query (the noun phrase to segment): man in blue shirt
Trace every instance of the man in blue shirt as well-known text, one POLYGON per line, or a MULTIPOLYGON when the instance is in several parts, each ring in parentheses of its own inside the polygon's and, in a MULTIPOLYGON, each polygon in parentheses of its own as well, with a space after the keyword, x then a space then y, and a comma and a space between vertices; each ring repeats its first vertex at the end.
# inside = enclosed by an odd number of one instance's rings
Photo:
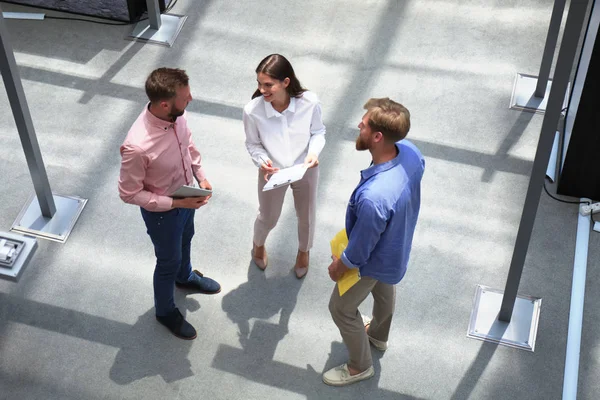
POLYGON ((346 231, 349 239, 347 247, 339 259, 334 257, 329 269, 331 280, 336 281, 351 268, 359 268, 361 279, 341 297, 336 284, 331 297, 329 309, 349 352, 349 362, 323 373, 323 381, 329 385, 342 386, 372 377, 374 373, 369 342, 380 351, 385 352, 395 304, 395 286, 403 277, 406 271, 420 206, 420 184, 425 165, 423 157, 415 145, 404 139, 410 128, 410 113, 404 106, 387 98, 369 99, 364 107, 367 111, 359 125, 360 132, 356 142, 356 149, 360 151, 369 150, 372 156, 372 165, 361 172, 360 182, 352 194, 346 211, 346 231), (374 296, 372 319, 364 321, 358 309, 370 292, 374 296))

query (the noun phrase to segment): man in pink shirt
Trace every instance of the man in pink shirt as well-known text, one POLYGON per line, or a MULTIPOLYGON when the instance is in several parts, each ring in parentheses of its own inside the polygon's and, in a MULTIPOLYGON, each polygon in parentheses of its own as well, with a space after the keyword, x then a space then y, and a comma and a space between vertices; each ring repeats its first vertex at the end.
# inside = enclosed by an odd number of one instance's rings
POLYGON ((201 188, 213 190, 201 165, 201 156, 193 142, 190 130, 187 125, 185 109, 192 99, 187 73, 181 69, 159 68, 151 73, 146 82, 145 89, 150 102, 144 109, 131 128, 120 150, 122 160, 119 183, 119 195, 124 202, 140 206, 141 212, 154 247, 157 260, 153 278, 156 319, 164 325, 177 337, 190 340, 196 338, 196 332, 193 326, 186 321, 174 304, 174 286, 207 294, 216 294, 222 289, 217 282, 192 269, 190 260, 191 240, 194 234, 194 220, 195 210, 207 204, 211 196, 172 199, 170 195, 183 185, 194 185, 195 177, 201 188))

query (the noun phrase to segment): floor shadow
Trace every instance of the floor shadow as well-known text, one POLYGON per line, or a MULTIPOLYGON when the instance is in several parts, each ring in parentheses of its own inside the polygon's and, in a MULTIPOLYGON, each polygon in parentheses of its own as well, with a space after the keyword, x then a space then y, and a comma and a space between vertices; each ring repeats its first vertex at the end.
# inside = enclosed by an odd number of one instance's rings
MULTIPOLYGON (((520 139, 535 114, 528 111, 521 111, 508 133, 503 140, 495 154, 491 157, 491 161, 485 169, 482 175, 481 182, 491 182, 496 172, 507 167, 502 164, 508 164, 510 160, 509 152, 520 139)), ((530 171, 527 171, 527 175, 531 172, 530 171)))
MULTIPOLYGON (((110 26, 80 21, 58 20, 47 18, 43 21, 31 20, 7 20, 6 23, 12 38, 15 52, 35 55, 48 58, 51 63, 53 59, 64 60, 80 64, 86 64, 105 51, 120 52, 131 43, 123 39, 132 29, 133 25, 120 25, 110 26), (42 40, 34 35, 43 28, 44 36, 42 40), (77 45, 73 45, 73 39, 77 39, 77 45), (52 46, 47 45, 52 42, 52 46)), ((71 18, 94 19, 94 18, 66 13, 56 10, 49 10, 34 6, 7 4, 3 2, 2 7, 3 11, 12 11, 36 13, 71 18)), ((116 22, 102 20, 109 25, 116 22)))
POLYGON ((465 374, 463 376, 460 382, 456 388, 450 400, 456 400, 469 399, 478 382, 499 346, 497 343, 483 342, 476 357, 465 374))
MULTIPOLYGON (((142 48, 142 44, 133 44, 131 48, 127 50, 128 54, 122 57, 100 79, 72 75, 56 71, 50 71, 28 66, 20 66, 21 79, 25 80, 74 89, 84 92, 79 102, 87 103, 95 96, 102 96, 126 100, 138 104, 141 109, 147 103, 143 87, 134 87, 110 81, 110 78, 118 72, 117 68, 122 68, 128 60, 136 54, 142 48)), ((241 120, 242 108, 226 104, 198 99, 193 99, 185 110, 189 112, 215 116, 232 119, 241 120)))
MULTIPOLYGON (((144 378, 159 375, 167 383, 194 376, 188 356, 193 341, 182 340, 174 337, 155 320, 154 306, 146 312, 140 316, 130 330, 131 339, 122 344, 109 373, 110 379, 119 385, 125 385, 144 378)), ((181 293, 176 293, 176 303, 185 318, 187 311, 196 311, 201 307, 195 299, 185 297, 181 293)))
MULTIPOLYGON (((375 370, 375 375, 370 379, 359 384, 358 388, 363 398, 375 398, 379 400, 424 400, 421 398, 392 391, 380 388, 379 383, 381 376, 391 374, 393 375, 398 373, 398 371, 393 369, 388 369, 382 370, 381 364, 381 360, 385 357, 385 353, 371 347, 372 354, 373 366, 375 370)), ((337 345, 345 347, 341 342, 337 345)), ((348 390, 352 390, 352 387, 348 387, 348 390)), ((332 343, 332 351, 334 345, 332 343)))
MULTIPOLYGON (((513 126, 505 139, 495 154, 489 154, 479 151, 460 148, 438 143, 423 140, 416 138, 409 138, 422 152, 426 158, 430 158, 442 160, 465 165, 469 165, 483 169, 482 181, 487 182, 491 181, 495 173, 501 172, 528 176, 530 173, 533 165, 533 161, 517 157, 508 153, 521 136, 527 125, 523 126, 523 124, 528 124, 529 120, 524 115, 522 119, 518 119, 513 126)), ((327 129, 333 131, 342 140, 354 142, 358 134, 358 129, 348 129, 343 126, 335 126, 327 129)))
MULTIPOLYGON (((347 360, 346 346, 339 342, 332 342, 331 349, 324 371, 318 372, 309 364, 303 368, 270 359, 257 359, 255 354, 248 354, 248 351, 226 345, 220 345, 213 361, 212 367, 220 370, 238 375, 254 382, 282 389, 303 395, 310 400, 317 400, 333 398, 356 399, 362 399, 367 398, 388 400, 422 400, 420 398, 378 388, 380 373, 380 360, 384 353, 372 354, 376 373, 372 379, 345 387, 332 387, 325 385, 322 381, 321 373, 340 364, 347 360)), ((266 324, 261 323, 257 331, 262 334, 267 333, 266 324)))
POLYGON ((509 155, 499 156, 487 154, 473 150, 463 149, 442 144, 411 138, 411 142, 418 146, 426 157, 438 159, 481 168, 484 169, 482 180, 487 179, 491 179, 495 173, 500 172, 522 175, 529 175, 534 162, 509 155))
MULTIPOLYGON (((316 371, 310 363, 304 368, 274 360, 274 356, 279 342, 287 335, 289 319, 296 304, 297 295, 303 281, 296 281, 292 274, 269 278, 251 262, 248 269, 248 280, 223 298, 222 307, 232 321, 237 324, 241 349, 224 344, 219 345, 211 367, 243 377, 255 382, 306 395, 308 399, 321 399, 334 397, 357 398, 373 397, 380 399, 396 399, 417 400, 417 398, 377 388, 380 374, 379 360, 384 353, 374 354, 375 378, 361 384, 363 389, 356 385, 346 388, 333 388, 322 383, 321 372, 316 371), (265 320, 274 318, 279 313, 279 323, 273 323, 265 320)), ((339 342, 333 342, 324 371, 346 361, 348 356, 346 346, 339 342)))
MULTIPOLYGON (((398 38, 402 25, 401 21, 406 17, 406 10, 410 8, 410 1, 387 0, 382 7, 381 12, 371 31, 362 51, 351 68, 351 72, 347 78, 347 84, 340 96, 344 101, 338 103, 333 110, 326 112, 327 139, 328 143, 324 151, 319 155, 324 165, 335 165, 338 158, 344 157, 341 146, 343 142, 343 135, 347 134, 347 121, 353 121, 356 109, 370 97, 369 93, 372 89, 373 84, 378 78, 384 69, 385 61, 392 52, 394 40, 398 38)), ((335 179, 334 168, 322 168, 320 174, 320 187, 327 187, 335 179)), ((355 141, 357 131, 353 131, 350 140, 355 141)), ((352 125, 358 125, 359 120, 355 120, 352 125)))
POLYGON ((304 280, 296 280, 292 273, 267 279, 266 273, 260 270, 251 262, 248 268, 248 281, 244 283, 224 296, 222 303, 222 307, 231 321, 237 324, 240 344, 248 352, 264 358, 269 355, 273 355, 278 343, 288 332, 288 326, 291 315, 296 305, 298 293, 304 280), (279 314, 279 324, 274 324, 263 321, 273 317, 279 314), (250 324, 253 319, 258 320, 254 323, 251 333, 250 324))
POLYGON ((86 104, 90 102, 97 94, 103 90, 107 83, 112 81, 118 73, 120 73, 144 47, 145 43, 134 42, 131 46, 121 53, 120 57, 105 71, 101 77, 94 79, 92 84, 88 90, 82 94, 79 103, 86 104))
MULTIPOLYGON (((134 326, 129 324, 77 311, 0 293, 0 321, 9 321, 109 346, 119 348, 115 361, 109 372, 110 379, 122 385, 147 377, 159 375, 167 382, 171 382, 192 376, 191 365, 187 355, 194 341, 186 341, 176 338, 165 328, 155 320, 153 307, 139 317, 134 326)), ((185 297, 184 293, 178 292, 176 296, 178 305, 184 315, 189 311, 197 311, 201 305, 194 299, 185 297)))

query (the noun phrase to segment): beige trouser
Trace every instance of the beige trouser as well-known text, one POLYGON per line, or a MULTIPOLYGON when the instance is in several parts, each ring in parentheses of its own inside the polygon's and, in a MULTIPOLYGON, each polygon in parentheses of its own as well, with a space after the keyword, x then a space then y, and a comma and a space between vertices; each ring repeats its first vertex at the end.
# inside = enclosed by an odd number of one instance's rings
POLYGON ((258 188, 259 210, 257 218, 254 225, 254 243, 258 246, 263 246, 269 233, 276 225, 280 216, 285 196, 288 186, 291 186, 294 198, 294 203, 298 220, 298 230, 299 250, 304 252, 309 251, 312 246, 315 228, 316 204, 316 197, 319 173, 319 167, 309 168, 302 179, 289 185, 263 192, 262 190, 266 182, 264 178, 264 174, 259 169, 258 178, 258 188))
POLYGON ((339 329, 344 342, 347 347, 349 354, 348 366, 363 372, 373 365, 369 342, 358 306, 365 300, 370 292, 374 300, 371 322, 369 328, 369 335, 375 339, 386 342, 388 338, 393 314, 395 307, 395 286, 381 282, 369 277, 363 277, 340 298, 337 285, 335 286, 330 300, 329 307, 332 318, 339 329))

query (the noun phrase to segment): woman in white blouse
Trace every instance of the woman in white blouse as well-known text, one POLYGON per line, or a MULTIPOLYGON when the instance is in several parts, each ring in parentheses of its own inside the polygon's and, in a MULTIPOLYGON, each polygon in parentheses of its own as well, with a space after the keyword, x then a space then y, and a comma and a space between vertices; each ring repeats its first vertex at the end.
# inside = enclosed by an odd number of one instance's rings
POLYGON ((259 167, 258 180, 259 213, 254 225, 254 232, 252 256, 254 262, 262 271, 267 267, 268 261, 265 244, 268 234, 275 226, 280 216, 287 187, 291 185, 298 222, 298 235, 299 245, 294 270, 297 277, 302 278, 307 274, 309 262, 309 251, 312 246, 315 227, 316 194, 319 174, 318 157, 325 144, 325 135, 326 129, 323 124, 320 102, 315 94, 302 87, 289 61, 280 54, 272 54, 263 59, 256 68, 258 87, 249 103, 244 107, 243 120, 246 137, 246 147, 255 165, 259 167), (289 185, 266 191, 262 190, 270 175, 282 168, 286 168, 303 163, 309 168, 302 179, 289 185))

